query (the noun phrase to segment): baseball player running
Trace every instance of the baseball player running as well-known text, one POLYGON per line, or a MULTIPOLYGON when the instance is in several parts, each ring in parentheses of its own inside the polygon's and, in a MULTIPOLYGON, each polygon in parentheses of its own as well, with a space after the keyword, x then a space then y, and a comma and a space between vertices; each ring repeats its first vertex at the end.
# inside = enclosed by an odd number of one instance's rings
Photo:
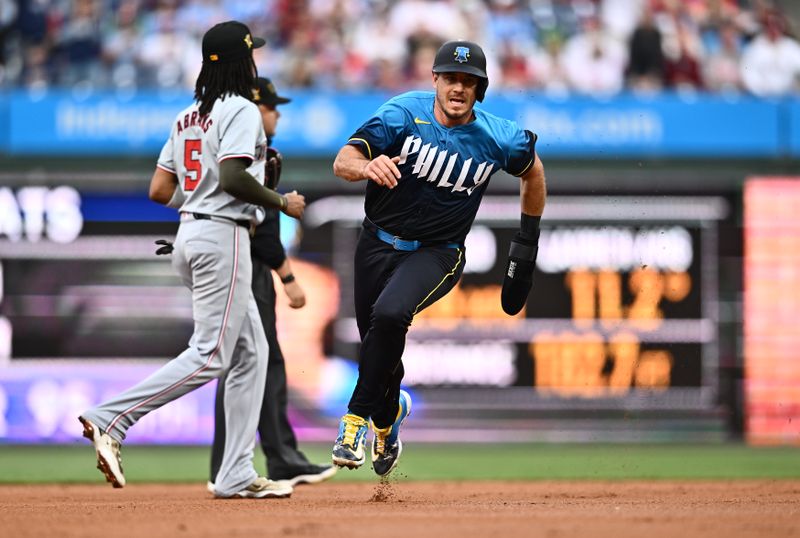
POLYGON ((251 49, 264 45, 263 39, 253 37, 246 25, 232 20, 212 27, 202 39, 203 64, 195 86, 195 102, 178 114, 169 137, 160 154, 150 186, 150 199, 180 209, 181 218, 171 263, 192 292, 194 331, 186 350, 142 382, 79 416, 85 434, 94 444, 99 468, 115 488, 126 485, 119 449, 128 429, 146 414, 226 373, 225 419, 227 433, 224 454, 215 489, 216 497, 286 497, 293 491, 288 484, 273 482, 257 475, 252 463, 254 442, 267 365, 267 343, 251 289, 250 228, 258 222, 259 206, 276 207, 296 218, 301 218, 305 205, 304 198, 296 194, 281 195, 263 186, 266 140, 257 106, 249 100, 257 76, 251 49))
POLYGON ((511 244, 502 293, 502 306, 507 313, 516 314, 526 304, 538 249, 539 225, 546 198, 544 169, 535 152, 536 135, 506 120, 472 107, 483 99, 488 85, 485 55, 479 46, 469 41, 450 41, 438 49, 432 70, 433 92, 407 92, 388 101, 356 131, 334 159, 334 174, 348 181, 366 180, 365 217, 355 254, 355 310, 361 338, 358 379, 332 451, 333 464, 355 469, 365 462, 365 441, 370 420, 375 435, 370 450, 374 471, 383 477, 397 465, 402 449, 398 430, 411 410, 411 397, 400 388, 404 372, 402 358, 407 330, 416 314, 445 295, 459 280, 465 261, 464 243, 492 174, 501 169, 521 178, 521 227, 511 244))
MULTIPOLYGON (((276 208, 268 208, 263 222, 257 226, 250 243, 253 268, 253 292, 269 346, 269 356, 264 397, 260 405, 258 428, 260 442, 267 459, 268 477, 273 480, 286 480, 292 485, 307 483, 318 483, 330 478, 336 473, 336 466, 312 464, 298 448, 297 441, 287 415, 287 380, 285 363, 277 336, 275 306, 276 294, 271 271, 278 273, 292 308, 302 308, 306 303, 305 293, 293 274, 291 265, 280 240, 279 212, 276 208)), ((278 105, 289 103, 290 99, 278 95, 274 85, 268 78, 258 78, 252 99, 261 113, 265 133, 269 144, 275 134, 279 117, 278 105)), ((213 489, 223 458, 225 439, 224 399, 225 391, 224 378, 219 378, 215 406, 215 428, 212 449, 209 489, 213 489)), ((268 188, 275 189, 279 183, 282 166, 282 157, 271 145, 267 150, 266 179, 268 188)))

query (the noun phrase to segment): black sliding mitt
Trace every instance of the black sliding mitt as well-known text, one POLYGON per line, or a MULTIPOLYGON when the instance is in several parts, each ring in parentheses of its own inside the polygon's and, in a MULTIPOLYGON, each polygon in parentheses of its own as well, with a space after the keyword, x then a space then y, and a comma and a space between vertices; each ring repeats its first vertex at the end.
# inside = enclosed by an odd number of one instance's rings
POLYGON ((516 237, 511 241, 501 295, 501 302, 503 310, 510 315, 516 315, 525 305, 533 283, 533 274, 538 251, 538 240, 524 237, 521 233, 517 233, 516 237))

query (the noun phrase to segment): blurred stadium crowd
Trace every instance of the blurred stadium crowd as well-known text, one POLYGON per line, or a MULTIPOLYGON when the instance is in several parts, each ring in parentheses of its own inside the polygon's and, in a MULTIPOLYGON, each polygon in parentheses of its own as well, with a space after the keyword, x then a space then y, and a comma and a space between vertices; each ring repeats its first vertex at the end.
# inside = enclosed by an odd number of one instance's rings
POLYGON ((464 38, 481 43, 490 56, 491 89, 528 89, 560 94, 610 95, 626 90, 649 92, 661 90, 743 92, 764 96, 786 95, 800 90, 800 44, 793 36, 789 18, 770 0, 260 0, 0 0, 0 88, 70 87, 132 89, 142 88, 191 89, 200 66, 202 33, 216 22, 233 19, 245 21, 256 35, 265 36, 269 45, 256 53, 259 74, 272 77, 283 88, 404 90, 430 87, 430 68, 437 47, 447 39, 464 38))

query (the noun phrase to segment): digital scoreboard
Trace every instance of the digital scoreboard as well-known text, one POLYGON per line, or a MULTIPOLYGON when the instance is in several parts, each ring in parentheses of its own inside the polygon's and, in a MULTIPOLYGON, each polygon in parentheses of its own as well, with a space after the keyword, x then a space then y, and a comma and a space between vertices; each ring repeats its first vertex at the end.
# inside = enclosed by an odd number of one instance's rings
MULTIPOLYGON (((511 318, 500 309, 500 293, 508 246, 518 227, 519 198, 486 196, 467 241, 465 273, 452 293, 417 315, 410 330, 404 360, 407 384, 430 388, 458 386, 503 387, 532 406, 551 405, 554 398, 572 402, 566 406, 629 405, 657 409, 709 408, 715 404, 718 382, 718 222, 729 214, 726 200, 718 197, 550 196, 543 218, 534 287, 524 311, 511 318), (528 389, 524 397, 515 389, 528 389)), ((343 282, 342 308, 336 333, 343 344, 359 342, 354 319, 348 316, 348 283, 343 282)), ((341 199, 328 206, 326 219, 351 219, 358 208, 341 199)), ((346 240, 332 249, 343 265, 352 255, 356 226, 346 240)), ((311 208, 312 219, 320 218, 315 207, 311 208)))
POLYGON ((546 327, 534 327, 528 352, 535 365, 533 383, 537 388, 578 395, 625 394, 632 388, 659 390, 678 386, 693 387, 702 385, 702 346, 713 338, 702 310, 702 240, 700 231, 685 225, 639 225, 614 223, 589 226, 557 226, 545 231, 541 244, 543 253, 537 290, 527 310, 527 315, 546 327))

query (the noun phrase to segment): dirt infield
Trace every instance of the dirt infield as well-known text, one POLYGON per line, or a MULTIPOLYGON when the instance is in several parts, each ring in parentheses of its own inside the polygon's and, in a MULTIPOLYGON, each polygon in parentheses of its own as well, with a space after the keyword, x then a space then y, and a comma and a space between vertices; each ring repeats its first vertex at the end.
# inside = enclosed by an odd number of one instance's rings
POLYGON ((400 482, 385 486, 377 484, 331 483, 297 488, 291 499, 265 500, 214 500, 201 484, 179 485, 130 484, 123 490, 97 485, 0 486, 0 535, 11 537, 54 537, 153 538, 163 536, 253 537, 262 536, 302 537, 309 536, 436 538, 467 537, 625 538, 754 537, 800 537, 800 481, 644 482, 400 482))

